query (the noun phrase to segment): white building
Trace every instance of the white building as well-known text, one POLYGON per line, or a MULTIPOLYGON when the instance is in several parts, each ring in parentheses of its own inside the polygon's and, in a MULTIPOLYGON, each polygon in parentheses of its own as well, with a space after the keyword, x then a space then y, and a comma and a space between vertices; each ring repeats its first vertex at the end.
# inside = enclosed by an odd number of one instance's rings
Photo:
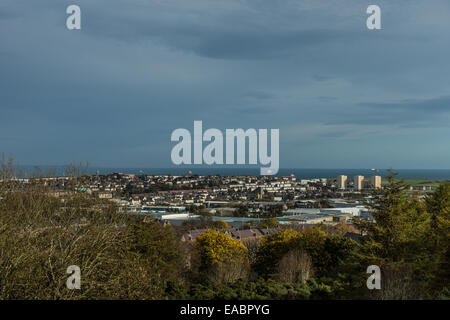
POLYGON ((338 188, 341 189, 346 189, 347 180, 347 176, 343 175, 339 175, 341 176, 338 176, 337 180, 338 188))
POLYGON ((361 190, 363 187, 364 176, 359 175, 354 177, 354 189, 357 190, 361 190))
POLYGON ((382 188, 381 187, 381 176, 373 176, 372 179, 372 184, 373 188, 378 189, 382 188))

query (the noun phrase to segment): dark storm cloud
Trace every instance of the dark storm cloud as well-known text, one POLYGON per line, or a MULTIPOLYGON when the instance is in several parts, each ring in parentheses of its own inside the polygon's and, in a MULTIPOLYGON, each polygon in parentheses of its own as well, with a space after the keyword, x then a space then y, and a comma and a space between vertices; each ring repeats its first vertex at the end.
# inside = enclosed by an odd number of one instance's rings
MULTIPOLYGON (((158 7, 164 14, 160 16, 127 10, 113 11, 114 7, 104 9, 100 6, 88 14, 96 16, 87 27, 87 32, 96 37, 103 38, 108 37, 129 43, 150 40, 160 43, 176 50, 181 50, 194 53, 200 56, 215 59, 236 59, 251 60, 284 58, 294 55, 303 49, 324 43, 356 40, 364 36, 358 28, 342 30, 326 27, 333 24, 326 20, 320 27, 313 28, 295 21, 299 17, 289 16, 289 29, 284 25, 283 16, 287 12, 267 15, 262 8, 255 8, 250 12, 246 13, 232 12, 225 11, 222 15, 215 13, 219 18, 215 21, 200 18, 207 17, 208 11, 214 12, 206 7, 198 9, 185 8, 187 17, 183 17, 183 13, 179 13, 177 8, 158 7), (271 24, 267 26, 267 21, 262 20, 261 16, 268 18, 271 24), (194 18, 189 18, 191 10, 195 13, 194 18), (168 12, 169 8, 175 12, 168 12)), ((263 6, 268 5, 271 1, 265 1, 263 6)), ((276 7, 283 8, 283 4, 279 3, 276 7)), ((151 5, 146 7, 149 11, 153 9, 151 5)), ((242 10, 249 7, 242 5, 242 10)))
POLYGON ((245 35, 239 34, 219 34, 202 40, 197 47, 192 49, 198 54, 207 57, 219 59, 272 59, 289 56, 293 56, 298 50, 326 42, 337 41, 343 37, 349 37, 350 35, 329 30, 310 30, 304 31, 294 32, 290 34, 249 34, 245 35))
POLYGON ((362 103, 359 105, 365 106, 382 111, 388 109, 395 111, 401 111, 408 112, 417 113, 418 116, 423 116, 423 114, 435 114, 450 113, 450 96, 441 97, 432 99, 417 100, 409 99, 398 102, 392 103, 362 103))
POLYGON ((355 109, 343 111, 335 114, 336 119, 326 124, 357 124, 374 125, 387 124, 410 128, 416 128, 450 127, 448 120, 450 115, 450 96, 446 96, 429 99, 407 99, 396 102, 374 103, 359 103, 355 109))
MULTIPOLYGON (((130 43, 150 40, 176 50, 181 50, 212 59, 247 60, 276 59, 280 60, 295 57, 302 57, 307 63, 333 56, 329 50, 337 50, 340 54, 332 59, 330 64, 341 69, 348 68, 350 73, 356 70, 348 62, 356 64, 365 59, 348 60, 344 53, 348 48, 339 44, 359 47, 361 55, 371 52, 383 52, 373 44, 373 38, 393 43, 404 42, 409 44, 426 42, 428 38, 419 34, 405 34, 396 32, 375 34, 369 37, 365 28, 365 15, 359 13, 367 7, 360 2, 349 0, 348 2, 356 4, 347 16, 333 13, 346 10, 335 3, 329 7, 329 11, 306 10, 285 3, 268 1, 238 1, 243 12, 225 10, 222 15, 207 7, 184 8, 185 12, 174 7, 155 6, 164 13, 160 16, 147 11, 127 10, 118 10, 114 7, 106 8, 102 6, 95 7, 90 14, 94 17, 87 27, 87 32, 96 37, 103 38, 108 37, 130 43), (278 11, 267 13, 267 7, 277 8, 278 11), (212 11, 217 20, 206 19, 212 11), (297 15, 291 13, 288 8, 294 8, 297 15), (313 54, 306 50, 311 49, 313 54)), ((331 75, 313 75, 314 80, 323 81, 330 79, 331 75)), ((150 5, 142 8, 151 11, 155 7, 150 5)), ((396 60, 397 64, 403 61, 396 60)), ((304 9, 308 9, 307 4, 304 9)))

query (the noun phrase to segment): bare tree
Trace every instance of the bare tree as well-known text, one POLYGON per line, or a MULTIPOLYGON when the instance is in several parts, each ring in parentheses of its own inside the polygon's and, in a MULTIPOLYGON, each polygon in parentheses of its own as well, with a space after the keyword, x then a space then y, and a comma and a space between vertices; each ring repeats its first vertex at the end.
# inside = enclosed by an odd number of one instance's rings
POLYGON ((371 296, 373 299, 386 300, 407 300, 422 299, 422 293, 414 279, 415 275, 412 269, 407 266, 403 265, 401 266, 385 266, 382 268, 381 281, 381 290, 372 290, 374 291, 371 296))
POLYGON ((217 284, 230 283, 234 282, 239 279, 245 279, 248 277, 249 269, 247 264, 243 262, 239 261, 227 261, 225 262, 217 263, 211 268, 209 273, 209 277, 212 282, 217 284))
POLYGON ((307 253, 300 249, 295 249, 288 252, 280 261, 278 265, 279 279, 284 282, 301 283, 305 283, 312 275, 313 271, 311 259, 307 253))
MULTIPOLYGON (((135 250, 130 250, 130 240, 136 236, 130 233, 131 218, 120 211, 113 202, 96 198, 75 189, 76 181, 65 191, 64 196, 55 196, 49 179, 41 178, 30 178, 25 182, 19 182, 12 167, 12 162, 1 161, 0 194, 0 300, 5 299, 157 299, 162 297, 165 282, 174 272, 169 272, 166 266, 166 255, 157 261, 135 250), (72 265, 78 265, 81 270, 81 290, 70 290, 66 287, 67 267, 72 265)), ((152 251, 157 257, 169 242, 162 237, 150 242, 148 251, 152 251)), ((166 232, 161 225, 161 233, 166 232)), ((78 178, 74 176, 69 179, 78 178)))

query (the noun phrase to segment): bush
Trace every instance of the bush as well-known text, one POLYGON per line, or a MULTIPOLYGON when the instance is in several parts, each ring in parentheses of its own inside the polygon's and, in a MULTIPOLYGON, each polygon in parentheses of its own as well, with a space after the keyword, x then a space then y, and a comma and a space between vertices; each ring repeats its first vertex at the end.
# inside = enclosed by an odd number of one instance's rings
POLYGON ((246 247, 240 242, 232 238, 226 234, 213 229, 211 229, 206 231, 197 238, 196 246, 200 256, 200 263, 199 270, 207 279, 217 283, 225 283, 232 282, 247 275, 249 267, 247 251, 246 247))
POLYGON ((24 189, 10 181, 0 182, 0 299, 157 299, 162 297, 166 280, 177 274, 178 256, 176 243, 170 231, 155 223, 145 224, 120 213, 117 207, 111 202, 105 202, 80 192, 70 191, 62 198, 53 197, 47 184, 41 179, 36 179, 24 189), (69 290, 66 286, 67 275, 65 270, 72 265, 78 265, 81 270, 81 290, 69 290))

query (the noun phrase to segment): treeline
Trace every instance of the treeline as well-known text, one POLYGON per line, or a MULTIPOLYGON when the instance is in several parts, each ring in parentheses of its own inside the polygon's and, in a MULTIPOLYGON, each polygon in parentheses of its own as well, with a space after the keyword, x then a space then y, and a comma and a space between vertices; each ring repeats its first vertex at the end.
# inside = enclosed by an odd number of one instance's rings
POLYGON ((433 193, 423 199, 418 195, 408 195, 403 184, 392 179, 371 204, 376 222, 356 221, 361 236, 358 242, 344 237, 345 229, 341 227, 320 226, 296 230, 285 227, 272 235, 240 242, 226 234, 224 225, 217 223, 193 241, 181 242, 181 229, 123 213, 111 202, 93 198, 75 190, 79 181, 75 175, 71 180, 74 188, 64 199, 49 195, 44 182, 37 178, 24 190, 4 167, 0 184, 0 299, 441 299, 450 298, 450 184, 443 184, 433 193), (81 268, 81 290, 71 290, 66 287, 67 267, 75 264, 81 268), (381 290, 368 290, 366 284, 368 276, 366 270, 369 265, 378 265, 381 269, 381 290))

